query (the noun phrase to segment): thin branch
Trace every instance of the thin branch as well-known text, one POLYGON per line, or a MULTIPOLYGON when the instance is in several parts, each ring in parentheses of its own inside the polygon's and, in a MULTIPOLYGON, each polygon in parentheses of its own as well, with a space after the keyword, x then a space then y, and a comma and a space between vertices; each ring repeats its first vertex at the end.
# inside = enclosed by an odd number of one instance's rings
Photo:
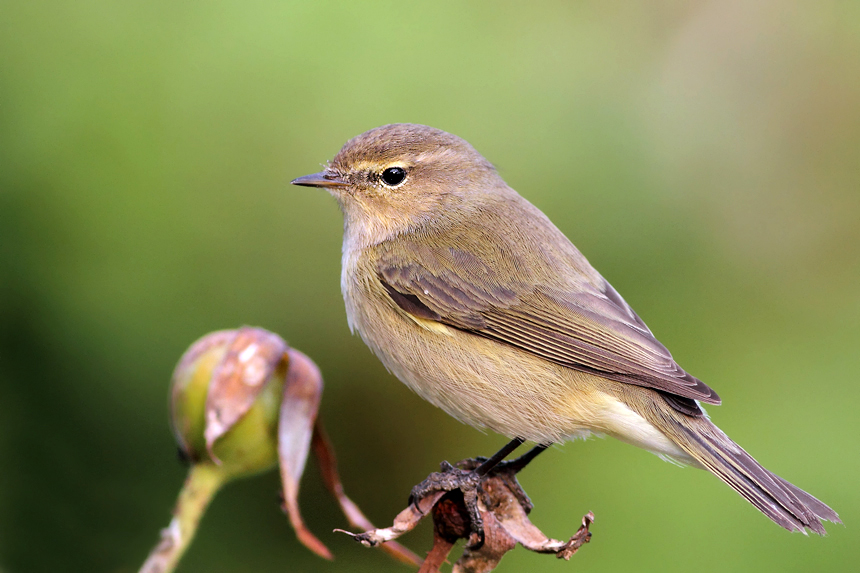
POLYGON ((212 498, 226 480, 227 474, 212 463, 199 463, 193 465, 180 492, 169 526, 161 531, 161 539, 142 566, 138 573, 171 573, 194 536, 202 515, 212 498))

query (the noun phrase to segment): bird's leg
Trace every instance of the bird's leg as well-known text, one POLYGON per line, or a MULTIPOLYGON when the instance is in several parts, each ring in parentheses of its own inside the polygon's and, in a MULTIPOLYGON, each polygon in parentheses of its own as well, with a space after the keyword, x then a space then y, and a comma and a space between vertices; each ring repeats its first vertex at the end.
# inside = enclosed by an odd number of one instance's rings
POLYGON ((514 451, 526 441, 522 438, 517 437, 512 440, 492 456, 481 463, 482 464, 473 471, 482 477, 486 475, 504 460, 504 458, 514 451))
MULTIPOLYGON (((483 522, 477 506, 478 495, 481 491, 481 483, 485 477, 503 462, 504 458, 525 442, 524 438, 515 438, 502 448, 490 458, 464 461, 461 467, 456 467, 447 462, 442 462, 440 472, 433 473, 412 489, 409 502, 417 507, 417 502, 424 497, 434 492, 460 490, 463 495, 464 502, 470 518, 470 528, 476 540, 469 544, 474 547, 480 547, 484 541, 483 522)), ((532 456, 512 472, 518 471, 536 455, 531 452, 508 463, 515 463, 524 458, 532 456)), ((528 499, 522 491, 522 496, 528 499)))
POLYGON ((549 447, 549 444, 538 444, 526 453, 516 459, 499 463, 499 469, 511 470, 515 474, 522 470, 527 465, 538 455, 544 451, 549 447))
POLYGON ((539 444, 521 456, 513 460, 500 462, 492 471, 492 473, 502 477, 506 482, 510 490, 528 515, 533 508, 533 505, 528 496, 518 482, 516 478, 516 474, 532 461, 538 455, 548 448, 549 444, 539 444))
MULTIPOLYGON (((548 448, 550 444, 539 444, 518 458, 511 460, 498 462, 488 473, 502 478, 506 483, 508 487, 527 514, 533 509, 533 505, 529 498, 516 479, 516 474, 532 461, 537 456, 548 448)), ((483 456, 459 462, 458 466, 465 470, 476 468, 481 464, 489 462, 489 460, 483 456)))

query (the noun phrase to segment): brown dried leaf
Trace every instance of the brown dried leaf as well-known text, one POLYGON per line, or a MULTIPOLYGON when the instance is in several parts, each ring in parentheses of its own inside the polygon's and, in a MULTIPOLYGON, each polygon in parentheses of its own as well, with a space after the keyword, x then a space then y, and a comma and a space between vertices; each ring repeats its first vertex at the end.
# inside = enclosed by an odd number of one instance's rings
POLYGON ((506 483, 495 480, 487 480, 491 483, 484 484, 484 488, 497 504, 494 510, 495 515, 500 523, 511 536, 515 540, 528 549, 534 551, 542 551, 549 545, 557 544, 558 550, 564 543, 550 539, 528 519, 526 512, 506 483))
POLYGON ((447 492, 442 491, 429 494, 418 501, 418 505, 410 504, 395 517, 393 525, 389 528, 375 529, 358 534, 338 529, 334 531, 347 534, 366 547, 372 547, 389 542, 414 529, 423 518, 431 511, 433 507, 447 492))
POLYGON ((498 475, 485 481, 483 487, 488 496, 492 499, 494 506, 492 513, 511 539, 519 543, 527 549, 535 552, 556 554, 560 558, 569 559, 578 549, 581 545, 589 541, 591 535, 588 528, 595 518, 591 512, 583 517, 582 525, 573 537, 567 542, 549 538, 528 519, 527 512, 517 494, 519 486, 513 478, 503 475, 498 475))
POLYGON ((423 562, 418 573, 437 573, 441 567, 447 560, 447 558, 454 546, 454 541, 450 540, 434 531, 434 540, 432 548, 423 562))
POLYGON ((592 534, 589 530, 590 525, 594 522, 594 514, 589 511, 582 519, 582 525, 561 550, 556 553, 556 556, 561 559, 568 560, 574 555, 583 544, 590 542, 592 534))
POLYGON ((214 347, 228 344, 237 335, 237 330, 233 329, 228 329, 224 330, 216 331, 207 334, 193 343, 182 356, 175 369, 174 377, 193 365, 200 357, 214 347))
POLYGON ((288 345, 278 336, 261 328, 243 327, 235 331, 235 336, 222 360, 213 372, 205 407, 206 426, 204 433, 207 448, 213 460, 218 461, 212 450, 215 442, 232 428, 251 407, 286 351, 288 345))
MULTIPOLYGON (((367 531, 376 528, 352 500, 345 495, 338 473, 336 457, 332 446, 319 420, 317 420, 313 433, 312 446, 325 485, 338 502, 350 525, 355 528, 367 531)), ((382 549, 397 559, 407 564, 420 565, 422 561, 417 555, 397 542, 392 541, 382 545, 382 549)))
POLYGON ((515 548, 516 542, 499 522, 493 512, 482 510, 481 515, 483 520, 484 536, 484 543, 477 549, 472 549, 467 546, 462 555, 454 565, 452 573, 486 573, 495 569, 505 554, 515 548))
POLYGON ((185 404, 187 388, 189 381, 192 377, 198 361, 213 348, 227 346, 236 335, 236 330, 231 329, 212 332, 195 341, 182 356, 172 375, 170 404, 173 432, 182 452, 190 458, 194 458, 193 444, 189 442, 190 422, 187 418, 183 419, 185 423, 177 427, 177 410, 185 404))
POLYGON ((300 542, 317 554, 327 559, 334 558, 327 547, 308 530, 301 516, 298 504, 299 482, 305 467, 323 387, 323 383, 320 371, 310 358, 296 350, 290 348, 287 352, 289 364, 280 411, 278 433, 278 450, 284 501, 283 509, 287 514, 300 542))

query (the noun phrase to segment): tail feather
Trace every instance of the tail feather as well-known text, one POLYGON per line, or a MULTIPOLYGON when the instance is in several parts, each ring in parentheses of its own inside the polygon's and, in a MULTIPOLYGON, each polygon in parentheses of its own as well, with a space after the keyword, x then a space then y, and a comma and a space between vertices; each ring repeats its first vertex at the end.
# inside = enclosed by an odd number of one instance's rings
POLYGON ((766 469, 706 418, 693 418, 674 412, 662 411, 659 420, 652 420, 686 452, 736 491, 777 524, 788 530, 806 533, 807 528, 821 536, 826 533, 821 520, 841 523, 836 512, 816 498, 766 469))
POLYGON ((809 507, 816 516, 824 520, 841 524, 842 522, 837 513, 828 506, 813 496, 790 483, 779 476, 774 476, 778 478, 783 485, 788 488, 808 507, 809 507))

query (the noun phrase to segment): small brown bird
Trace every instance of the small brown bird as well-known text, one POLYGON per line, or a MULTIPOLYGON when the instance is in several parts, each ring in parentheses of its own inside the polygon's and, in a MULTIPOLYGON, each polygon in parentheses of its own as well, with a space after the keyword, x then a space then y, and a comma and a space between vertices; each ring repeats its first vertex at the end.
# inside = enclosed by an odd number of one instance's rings
POLYGON ((836 513, 822 502, 764 468, 712 423, 699 403, 720 404, 720 399, 712 389, 683 370, 625 301, 545 215, 508 186, 485 158, 464 140, 435 128, 410 124, 394 124, 373 129, 348 141, 324 171, 293 180, 292 184, 325 188, 337 199, 345 217, 341 284, 349 323, 391 372, 419 395, 461 421, 515 438, 498 460, 527 439, 543 445, 596 434, 609 435, 677 462, 710 470, 780 526, 792 530, 825 533, 821 520, 840 522, 836 513))

